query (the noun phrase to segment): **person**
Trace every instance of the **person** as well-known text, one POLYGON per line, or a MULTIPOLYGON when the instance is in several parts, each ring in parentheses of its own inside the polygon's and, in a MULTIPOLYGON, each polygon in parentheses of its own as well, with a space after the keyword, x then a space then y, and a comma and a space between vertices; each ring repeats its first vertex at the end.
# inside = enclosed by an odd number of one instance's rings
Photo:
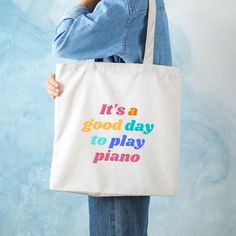
MULTIPOLYGON (((80 2, 68 10, 62 18, 56 28, 55 35, 52 45, 52 50, 53 54, 59 57, 75 60, 85 60, 94 59, 95 62, 128 63, 143 63, 147 28, 148 6, 148 0, 80 0, 80 2)), ((148 222, 148 216, 150 200, 150 196, 118 196, 104 197, 88 196, 89 212, 89 226, 90 236, 147 236, 148 222)), ((168 19, 165 6, 164 0, 156 0, 156 21, 153 64, 172 66, 172 57, 169 33, 168 19)), ((55 74, 51 74, 46 82, 46 87, 48 95, 53 99, 61 95, 60 85, 56 78, 55 74)))

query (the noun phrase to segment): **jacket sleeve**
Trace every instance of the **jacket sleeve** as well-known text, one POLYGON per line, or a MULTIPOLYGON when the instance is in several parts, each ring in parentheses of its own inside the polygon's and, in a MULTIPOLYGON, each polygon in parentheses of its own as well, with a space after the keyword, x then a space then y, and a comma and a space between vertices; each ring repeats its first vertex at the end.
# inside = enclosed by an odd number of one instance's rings
POLYGON ((80 60, 102 58, 114 55, 120 53, 122 50, 128 16, 128 6, 126 0, 118 0, 114 1, 108 0, 101 0, 96 6, 93 12, 89 12, 89 9, 79 4, 71 8, 63 17, 63 18, 56 28, 55 34, 52 45, 52 53, 57 56, 63 58, 67 58, 75 60, 80 60))

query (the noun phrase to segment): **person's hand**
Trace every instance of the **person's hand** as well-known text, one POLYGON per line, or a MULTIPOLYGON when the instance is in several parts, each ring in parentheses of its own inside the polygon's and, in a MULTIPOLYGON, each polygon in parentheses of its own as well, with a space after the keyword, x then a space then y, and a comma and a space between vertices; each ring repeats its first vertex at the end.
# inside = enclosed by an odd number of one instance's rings
POLYGON ((49 96, 53 99, 54 99, 58 96, 60 96, 61 90, 60 85, 58 81, 56 81, 55 76, 55 74, 51 74, 46 82, 46 89, 49 96))

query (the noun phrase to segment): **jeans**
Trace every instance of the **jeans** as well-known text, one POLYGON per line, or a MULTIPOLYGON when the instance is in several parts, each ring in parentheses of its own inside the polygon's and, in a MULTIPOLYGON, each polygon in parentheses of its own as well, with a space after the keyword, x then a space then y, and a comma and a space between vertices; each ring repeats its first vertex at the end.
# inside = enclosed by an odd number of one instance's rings
POLYGON ((89 220, 90 236, 147 236, 148 218, 148 212, 149 208, 150 196, 124 196, 102 197, 88 196, 89 208, 89 220))

